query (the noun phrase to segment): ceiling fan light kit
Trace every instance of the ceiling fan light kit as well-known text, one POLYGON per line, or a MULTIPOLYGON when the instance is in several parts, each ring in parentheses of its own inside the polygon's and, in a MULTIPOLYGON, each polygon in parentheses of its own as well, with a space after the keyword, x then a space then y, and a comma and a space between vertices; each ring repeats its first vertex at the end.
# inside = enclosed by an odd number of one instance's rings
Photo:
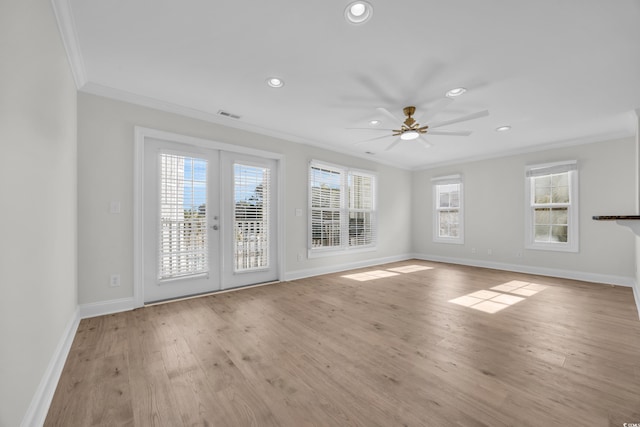
POLYGON ((354 24, 362 24, 371 19, 373 12, 373 8, 369 2, 363 1, 356 1, 351 3, 346 7, 345 12, 345 18, 349 23, 354 24))
MULTIPOLYGON (((469 114, 453 119, 438 122, 428 121, 429 124, 422 125, 413 117, 416 112, 416 106, 407 106, 403 108, 403 112, 406 117, 399 129, 386 129, 348 128, 356 130, 376 130, 392 133, 385 135, 358 142, 356 144, 374 141, 392 136, 399 137, 388 146, 384 151, 389 151, 401 142, 415 140, 427 148, 433 145, 423 137, 428 133, 433 135, 446 136, 470 136, 472 131, 436 129, 444 126, 463 122, 488 116, 490 111, 485 110, 469 114)), ((446 98, 438 102, 428 109, 426 113, 434 116, 452 102, 452 99, 446 98)), ((394 122, 399 122, 401 120, 384 107, 378 107, 377 111, 387 117, 394 122)), ((380 120, 372 120, 368 122, 372 126, 380 120)), ((505 131, 511 128, 508 126, 503 126, 505 131)), ((465 91, 456 91, 459 96, 465 91)))
POLYGON ((402 133, 400 136, 401 139, 406 141, 411 140, 417 139, 420 135, 421 134, 417 131, 413 130, 409 130, 402 133))

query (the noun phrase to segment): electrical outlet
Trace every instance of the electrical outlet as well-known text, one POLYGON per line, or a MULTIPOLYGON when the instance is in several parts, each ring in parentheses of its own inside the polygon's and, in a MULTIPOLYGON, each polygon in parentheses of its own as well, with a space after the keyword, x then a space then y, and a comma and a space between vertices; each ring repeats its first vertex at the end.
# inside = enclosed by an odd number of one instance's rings
POLYGON ((477 252, 475 247, 473 248, 471 248, 471 252, 472 254, 476 254, 476 252, 477 252))
POLYGON ((521 258, 523 255, 522 251, 520 250, 519 249, 516 253, 516 257, 519 258, 521 258))
POLYGON ((112 274, 110 278, 110 282, 109 283, 110 287, 119 287, 121 284, 120 274, 112 274))
POLYGON ((490 247, 488 250, 487 248, 487 253, 488 255, 492 255, 492 250, 490 247))
POLYGON ((304 257, 304 254, 302 253, 298 253, 297 256, 297 261, 303 261, 304 257))

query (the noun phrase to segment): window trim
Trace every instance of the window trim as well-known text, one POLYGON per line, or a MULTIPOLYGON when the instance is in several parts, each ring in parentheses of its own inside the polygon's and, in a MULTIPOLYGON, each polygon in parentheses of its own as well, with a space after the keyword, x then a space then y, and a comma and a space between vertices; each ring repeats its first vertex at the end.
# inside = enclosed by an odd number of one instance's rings
POLYGON ((576 160, 563 161, 525 166, 525 195, 524 199, 525 205, 525 249, 560 252, 570 252, 575 253, 579 252, 579 175, 578 164, 576 160), (535 193, 532 189, 533 181, 531 178, 553 174, 563 173, 569 171, 569 204, 554 204, 552 203, 546 204, 551 208, 558 206, 563 207, 568 207, 568 211, 567 220, 568 224, 567 237, 567 242, 536 242, 535 239, 533 215, 533 208, 541 206, 533 204, 533 197, 535 193))
POLYGON ((459 244, 464 244, 464 224, 465 220, 464 213, 464 184, 462 174, 454 174, 452 175, 434 177, 431 179, 432 183, 432 203, 433 227, 432 240, 436 243, 459 244), (443 237, 439 236, 439 225, 438 194, 437 187, 440 185, 445 185, 449 184, 460 184, 459 207, 459 237, 443 237))
POLYGON ((307 257, 312 258, 377 251, 378 238, 378 211, 377 206, 378 178, 375 172, 358 168, 354 168, 337 164, 313 159, 309 162, 307 168, 307 190, 308 194, 307 217, 307 257), (342 244, 339 246, 327 247, 312 247, 312 205, 311 182, 310 180, 312 167, 316 167, 323 168, 340 172, 341 197, 339 210, 340 214, 341 240, 342 244), (349 174, 356 174, 371 177, 373 181, 373 207, 371 211, 372 221, 372 243, 367 245, 349 246, 349 215, 350 211, 349 188, 349 174))

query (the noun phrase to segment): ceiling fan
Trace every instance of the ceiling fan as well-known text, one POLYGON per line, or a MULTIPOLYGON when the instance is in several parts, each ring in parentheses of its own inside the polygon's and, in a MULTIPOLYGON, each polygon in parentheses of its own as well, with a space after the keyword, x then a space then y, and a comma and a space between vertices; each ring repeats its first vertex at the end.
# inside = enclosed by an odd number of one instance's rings
MULTIPOLYGON (((403 122, 386 109, 382 107, 377 108, 378 111, 391 119, 395 122, 400 122, 401 124, 398 129, 354 128, 348 129, 372 130, 389 132, 393 133, 387 135, 358 142, 357 144, 364 143, 393 136, 400 136, 396 140, 387 147, 385 151, 390 150, 402 141, 416 140, 426 147, 430 147, 432 144, 424 138, 425 134, 433 135, 452 136, 469 136, 472 131, 462 131, 432 130, 444 126, 471 120, 489 115, 489 111, 485 110, 467 115, 454 119, 436 122, 429 121, 422 125, 414 118, 416 111, 416 106, 408 106, 403 108, 403 112, 406 117, 403 122)), ((453 100, 448 98, 441 101, 425 113, 432 117, 446 107, 453 100)))

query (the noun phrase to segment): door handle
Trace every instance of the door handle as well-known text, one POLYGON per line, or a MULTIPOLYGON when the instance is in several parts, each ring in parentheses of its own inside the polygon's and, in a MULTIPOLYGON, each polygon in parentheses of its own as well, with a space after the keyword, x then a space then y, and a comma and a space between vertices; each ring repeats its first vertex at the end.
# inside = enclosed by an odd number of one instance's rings
POLYGON ((218 230, 219 228, 220 227, 216 224, 217 225, 212 225, 211 229, 212 228, 214 230, 218 230))

